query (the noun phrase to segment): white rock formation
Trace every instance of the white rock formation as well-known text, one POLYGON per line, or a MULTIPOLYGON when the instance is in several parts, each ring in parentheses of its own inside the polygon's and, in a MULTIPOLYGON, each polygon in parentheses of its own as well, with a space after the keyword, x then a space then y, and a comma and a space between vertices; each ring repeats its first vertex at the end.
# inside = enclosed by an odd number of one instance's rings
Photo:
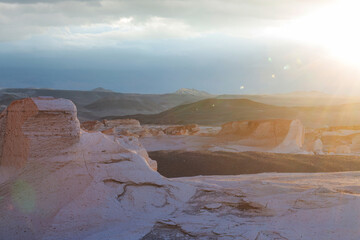
POLYGON ((305 134, 305 129, 300 120, 293 120, 290 125, 288 133, 285 138, 274 150, 274 152, 284 152, 286 153, 297 152, 301 151, 302 146, 303 146, 305 134))
POLYGON ((323 144, 321 140, 322 139, 318 139, 314 142, 313 151, 315 154, 323 154, 323 144))
MULTIPOLYGON (((266 174, 235 176, 216 176, 170 179, 166 179, 150 168, 143 150, 134 137, 117 137, 104 135, 100 132, 89 133, 82 131, 79 135, 79 139, 68 145, 61 145, 55 153, 42 151, 36 148, 29 147, 29 152, 19 171, 14 173, 8 180, 0 180, 0 239, 13 240, 58 240, 141 239, 145 240, 162 239, 249 239, 253 240, 298 239, 359 239, 360 233, 358 226, 360 215, 357 211, 360 207, 360 185, 358 172, 325 174, 266 174), (41 151, 40 156, 34 153, 41 151)), ((20 133, 24 133, 21 126, 32 118, 28 123, 44 123, 45 113, 39 113, 37 108, 33 108, 37 114, 32 115, 33 111, 14 111, 19 107, 8 115, 15 114, 14 123, 2 124, 20 133)), ((63 101, 49 99, 38 105, 48 106, 49 101, 56 104, 47 108, 48 119, 52 119, 52 113, 66 121, 71 111, 54 111, 64 109, 63 101)), ((53 137, 58 125, 57 121, 52 121, 54 128, 47 127, 47 135, 42 130, 41 139, 46 136, 51 140, 68 136, 53 137)), ((30 141, 37 138, 35 132, 41 129, 40 124, 26 127, 31 130, 30 141)), ((77 119, 73 120, 62 126, 71 129, 78 124, 77 119)), ((23 140, 28 138, 21 135, 18 139, 23 140)), ((0 165, 0 173, 4 171, 4 166, 0 165)), ((24 104, 34 104, 28 99, 24 104)), ((22 150, 14 147, 15 153, 22 150)))

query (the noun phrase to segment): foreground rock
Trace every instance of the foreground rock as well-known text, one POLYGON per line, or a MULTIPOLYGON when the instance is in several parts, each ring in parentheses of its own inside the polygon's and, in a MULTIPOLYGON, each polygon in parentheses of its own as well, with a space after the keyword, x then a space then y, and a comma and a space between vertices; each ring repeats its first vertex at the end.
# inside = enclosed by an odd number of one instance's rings
MULTIPOLYGON (((355 209, 360 209, 358 173, 328 174, 270 174, 222 177, 218 176, 177 179, 166 179, 152 169, 141 151, 145 152, 133 136, 120 138, 105 135, 100 132, 79 132, 79 139, 67 145, 60 145, 55 153, 51 151, 47 153, 30 147, 18 171, 6 180, 0 180, 0 239, 55 240, 142 239, 328 239, 359 239, 360 233, 358 226, 360 216, 355 209), (337 231, 328 231, 335 226, 337 231)), ((63 107, 63 101, 53 100, 45 101, 41 104, 54 103, 46 110, 52 114, 57 113, 59 118, 68 119, 68 111, 54 111, 63 107)), ((13 131, 23 133, 23 121, 28 115, 27 111, 18 111, 12 127, 13 131)), ((66 132, 78 123, 76 117, 63 126, 66 132)), ((54 123, 55 128, 46 128, 51 141, 57 125, 54 123)), ((41 126, 30 124, 33 133, 40 130, 41 126)), ((21 150, 12 145, 15 154, 21 150)), ((0 173, 5 167, 1 163, 0 173)), ((27 141, 27 137, 19 136, 27 141)))
POLYGON ((31 98, 15 101, 0 115, 0 165, 8 167, 20 167, 24 165, 28 159, 34 158, 38 158, 51 155, 56 155, 60 150, 71 146, 79 141, 80 133, 80 125, 76 115, 76 106, 70 101, 65 99, 43 98, 31 98))

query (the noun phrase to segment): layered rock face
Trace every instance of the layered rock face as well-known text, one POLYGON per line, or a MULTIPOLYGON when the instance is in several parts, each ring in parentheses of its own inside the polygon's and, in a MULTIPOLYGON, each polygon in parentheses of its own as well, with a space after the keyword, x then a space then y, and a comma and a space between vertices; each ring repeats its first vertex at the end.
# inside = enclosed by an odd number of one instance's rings
POLYGON ((39 97, 14 101, 8 107, 0 116, 0 164, 3 166, 19 168, 25 164, 27 159, 36 157, 39 158, 50 154, 55 155, 61 150, 71 146, 79 141, 80 133, 80 125, 76 115, 76 107, 71 101, 64 99, 57 99, 45 97, 39 97))
POLYGON ((304 128, 299 120, 289 120, 276 119, 272 120, 262 120, 242 121, 230 122, 223 125, 218 135, 220 137, 225 137, 239 140, 242 145, 249 146, 255 146, 271 148, 281 151, 283 148, 288 149, 299 149, 302 147, 304 140, 304 128))

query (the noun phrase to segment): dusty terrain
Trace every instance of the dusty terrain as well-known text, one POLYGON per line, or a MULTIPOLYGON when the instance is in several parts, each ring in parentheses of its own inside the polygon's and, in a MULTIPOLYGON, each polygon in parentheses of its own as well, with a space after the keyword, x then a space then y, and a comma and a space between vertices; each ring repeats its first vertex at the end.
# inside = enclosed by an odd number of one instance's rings
POLYGON ((360 171, 360 156, 338 155, 316 155, 294 154, 288 154, 261 152, 220 152, 198 151, 155 151, 149 153, 150 158, 155 159, 158 164, 158 172, 164 176, 169 177, 178 177, 204 175, 234 175, 245 174, 268 173, 306 173, 329 172, 360 171))

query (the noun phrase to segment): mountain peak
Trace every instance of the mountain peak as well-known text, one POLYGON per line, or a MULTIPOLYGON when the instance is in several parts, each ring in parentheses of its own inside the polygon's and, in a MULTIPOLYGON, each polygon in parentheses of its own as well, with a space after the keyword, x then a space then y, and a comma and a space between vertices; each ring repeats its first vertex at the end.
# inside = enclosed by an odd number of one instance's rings
POLYGON ((96 88, 90 91, 101 92, 114 92, 112 91, 101 87, 97 87, 99 88, 96 88))
POLYGON ((182 88, 178 90, 174 93, 180 95, 185 95, 202 96, 208 96, 212 95, 207 92, 194 89, 184 88, 182 88))

